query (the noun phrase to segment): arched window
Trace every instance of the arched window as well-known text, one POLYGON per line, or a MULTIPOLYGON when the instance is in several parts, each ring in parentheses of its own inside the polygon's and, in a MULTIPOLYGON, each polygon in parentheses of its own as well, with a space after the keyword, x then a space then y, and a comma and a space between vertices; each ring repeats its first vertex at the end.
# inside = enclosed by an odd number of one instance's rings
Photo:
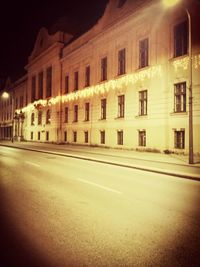
POLYGON ((35 114, 33 112, 31 115, 31 125, 34 125, 35 114))
POLYGON ((51 119, 50 116, 50 110, 48 109, 46 113, 46 124, 50 124, 51 119))
POLYGON ((38 114, 38 125, 41 125, 42 123, 42 111, 39 111, 38 114))

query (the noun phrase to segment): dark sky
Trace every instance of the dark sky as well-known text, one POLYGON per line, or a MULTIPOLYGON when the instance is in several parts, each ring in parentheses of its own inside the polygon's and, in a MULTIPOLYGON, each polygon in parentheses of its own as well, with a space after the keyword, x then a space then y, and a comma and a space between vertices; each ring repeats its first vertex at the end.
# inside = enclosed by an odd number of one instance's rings
POLYGON ((0 15, 0 77, 10 76, 12 80, 17 78, 24 73, 24 67, 27 63, 28 58, 34 46, 38 31, 43 26, 53 30, 52 25, 61 17, 65 17, 69 29, 68 32, 80 32, 86 30, 92 24, 96 22, 103 12, 108 1, 108 0, 52 0, 47 1, 37 0, 33 1, 29 0, 21 2, 20 1, 2 0, 6 3, 1 2, 0 15))

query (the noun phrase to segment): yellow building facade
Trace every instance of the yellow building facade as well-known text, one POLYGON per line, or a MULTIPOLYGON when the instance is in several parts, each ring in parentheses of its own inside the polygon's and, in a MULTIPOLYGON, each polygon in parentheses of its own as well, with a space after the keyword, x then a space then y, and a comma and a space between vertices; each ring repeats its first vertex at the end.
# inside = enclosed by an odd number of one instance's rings
MULTIPOLYGON (((188 1, 184 8, 181 4, 167 9, 161 1, 128 1, 110 0, 101 19, 87 32, 76 39, 67 33, 60 32, 50 35, 46 29, 42 28, 38 34, 33 51, 26 67, 27 73, 26 77, 21 84, 21 88, 14 86, 14 95, 20 97, 23 90, 25 99, 23 107, 15 109, 17 116, 24 115, 22 125, 16 126, 16 119, 14 123, 24 140, 44 142, 67 143, 151 151, 189 153, 189 101, 190 71, 192 67, 193 142, 195 155, 200 152, 200 33, 198 29, 200 6, 198 1, 194 0, 188 1), (186 8, 191 16, 192 25, 191 29, 192 59, 192 66, 190 67, 188 18, 186 8)), ((17 130, 13 130, 14 136, 18 136, 17 130)), ((5 108, 1 113, 5 113, 5 108)))

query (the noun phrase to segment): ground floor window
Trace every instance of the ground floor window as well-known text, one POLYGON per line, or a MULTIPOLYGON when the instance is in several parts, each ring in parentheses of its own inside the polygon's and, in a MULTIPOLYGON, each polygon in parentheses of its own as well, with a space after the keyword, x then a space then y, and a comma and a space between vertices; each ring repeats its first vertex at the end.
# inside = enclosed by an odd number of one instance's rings
POLYGON ((64 131, 64 141, 67 142, 67 131, 64 131))
POLYGON ((85 138, 85 143, 88 143, 88 131, 86 131, 84 132, 85 138))
POLYGON ((179 130, 181 131, 175 131, 174 134, 174 147, 178 149, 184 149, 185 147, 185 131, 183 130, 179 130))
POLYGON ((75 130, 73 133, 73 142, 77 142, 77 132, 75 130))
POLYGON ((31 132, 31 140, 33 140, 33 132, 31 132))
POLYGON ((123 145, 123 132, 124 131, 120 130, 118 131, 117 132, 117 144, 119 145, 123 145))
POLYGON ((104 131, 100 131, 100 142, 101 144, 105 144, 105 131, 103 130, 104 131))
POLYGON ((144 130, 140 131, 139 132, 139 146, 146 146, 146 131, 144 130))
POLYGON ((46 141, 49 141, 49 132, 47 130, 46 135, 46 141))
POLYGON ((40 132, 38 132, 38 140, 40 140, 40 132))

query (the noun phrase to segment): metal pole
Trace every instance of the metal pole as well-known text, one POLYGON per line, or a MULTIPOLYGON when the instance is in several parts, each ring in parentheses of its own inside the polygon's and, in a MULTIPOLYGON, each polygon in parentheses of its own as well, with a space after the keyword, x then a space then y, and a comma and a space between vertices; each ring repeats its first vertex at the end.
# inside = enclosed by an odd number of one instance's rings
POLYGON ((11 140, 13 143, 14 139, 14 92, 13 90, 12 99, 11 97, 12 104, 11 109, 12 107, 12 127, 11 140))
POLYGON ((193 106, 192 87, 192 35, 191 20, 191 16, 188 10, 189 9, 185 9, 187 14, 188 20, 188 29, 189 33, 188 40, 189 46, 188 44, 189 54, 189 164, 193 164, 194 163, 193 154, 193 106))

